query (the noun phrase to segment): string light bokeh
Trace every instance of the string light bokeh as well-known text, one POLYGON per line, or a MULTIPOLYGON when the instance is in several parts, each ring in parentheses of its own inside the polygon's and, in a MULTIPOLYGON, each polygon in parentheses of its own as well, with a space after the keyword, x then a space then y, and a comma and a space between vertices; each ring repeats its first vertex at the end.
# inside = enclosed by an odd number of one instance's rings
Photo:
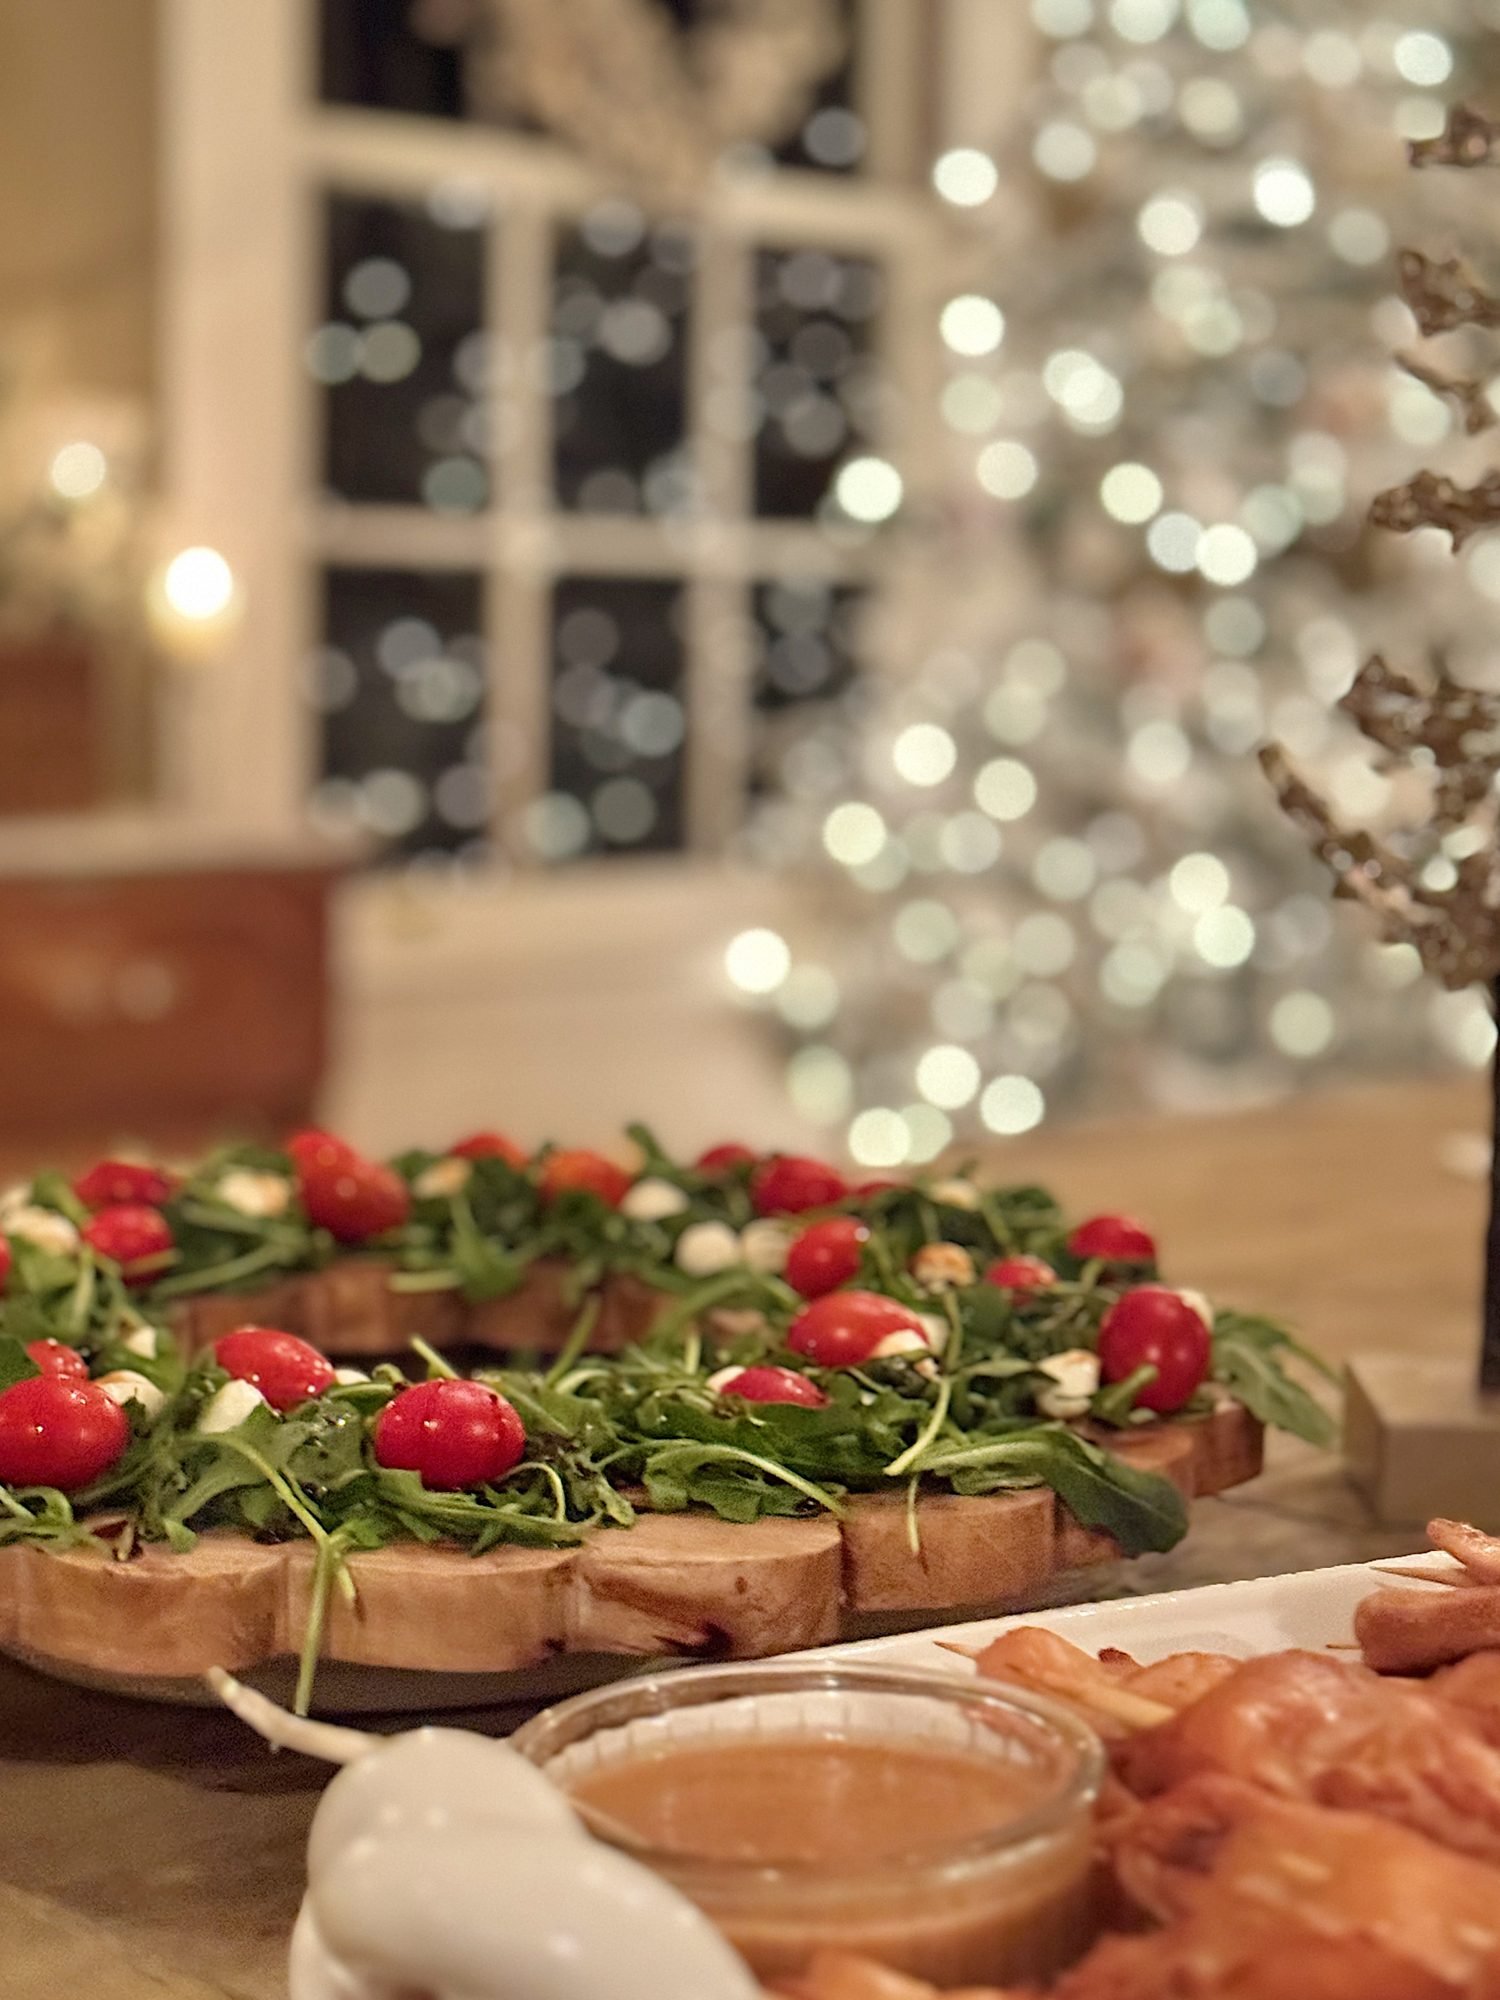
POLYGON ((1472 191, 1405 173, 1403 140, 1434 135, 1500 19, 1492 0, 1375 19, 1357 10, 1251 9, 1234 0, 1033 0, 1040 74, 1024 131, 938 157, 931 183, 969 235, 934 330, 947 356, 940 409, 950 470, 942 515, 918 562, 905 565, 888 646, 907 661, 868 720, 852 768, 784 767, 785 798, 762 825, 761 852, 818 872, 817 955, 794 953, 774 929, 746 932, 728 946, 727 978, 783 1023, 792 1099, 872 1169, 921 1162, 971 1137, 1018 1137, 1057 1115, 1143 1105, 1196 1109, 1266 1097, 1326 1071, 1488 1060, 1495 1035, 1482 995, 1430 989, 1410 948, 1375 943, 1284 827, 1252 753, 1278 736, 1350 816, 1376 825, 1404 803, 1331 707, 1372 645, 1415 667, 1435 655, 1474 685, 1500 684, 1500 536, 1476 540, 1455 576, 1442 536, 1397 546, 1362 523, 1370 494, 1456 444, 1454 411, 1393 359, 1415 330, 1393 282, 1396 241, 1452 239, 1472 191), (1013 240, 1022 214, 1031 254, 989 248, 1013 240))

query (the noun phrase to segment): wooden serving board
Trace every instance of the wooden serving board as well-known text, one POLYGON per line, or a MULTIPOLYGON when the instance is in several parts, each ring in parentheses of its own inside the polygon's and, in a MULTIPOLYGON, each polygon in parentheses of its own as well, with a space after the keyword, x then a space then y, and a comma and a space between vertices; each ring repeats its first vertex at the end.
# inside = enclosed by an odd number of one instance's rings
MULTIPOLYGON (((515 1676, 509 1692, 524 1699, 528 1678, 566 1655, 751 1659, 866 1635, 914 1612, 949 1616, 1021 1605, 1041 1592, 1056 1573, 1118 1558, 1112 1538, 1083 1528, 1047 1488, 985 1497, 926 1495, 918 1502, 919 1550, 910 1546, 904 1495, 855 1496, 841 1518, 771 1519, 739 1527, 702 1514, 643 1515, 631 1530, 598 1530, 574 1550, 497 1549, 476 1558, 456 1549, 403 1545, 351 1557, 359 1604, 330 1603, 323 1656, 336 1664, 466 1680, 515 1676)), ((267 1548, 228 1532, 206 1534, 188 1555, 151 1547, 123 1565, 86 1550, 55 1555, 24 1544, 0 1551, 0 1648, 54 1673, 123 1691, 178 1699, 211 1664, 244 1673, 296 1654, 304 1627, 313 1553, 305 1542, 267 1548)), ((1212 1494, 1256 1476, 1262 1463, 1263 1427, 1241 1406, 1227 1399, 1207 1419, 1157 1425, 1113 1444, 1123 1458, 1170 1478, 1189 1498, 1212 1494)))

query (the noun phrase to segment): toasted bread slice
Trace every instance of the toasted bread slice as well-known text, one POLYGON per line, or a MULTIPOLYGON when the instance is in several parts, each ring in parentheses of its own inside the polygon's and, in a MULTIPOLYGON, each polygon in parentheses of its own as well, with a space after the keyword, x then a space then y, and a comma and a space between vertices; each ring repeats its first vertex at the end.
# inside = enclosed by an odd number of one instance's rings
MULTIPOLYGON (((641 1516, 631 1529, 596 1529, 576 1550, 497 1549, 477 1558, 453 1547, 401 1544, 349 1558, 359 1598, 351 1609, 336 1592, 328 1605, 323 1651, 340 1662, 452 1672, 503 1672, 535 1665, 558 1651, 758 1657, 821 1644, 867 1628, 872 1617, 1019 1606, 1056 1572, 1119 1557, 1111 1537, 1083 1528, 1047 1488, 985 1497, 923 1494, 915 1509, 919 1548, 912 1552, 903 1495, 856 1496, 842 1515, 729 1524, 704 1513, 641 1516)), ((26 1544, 0 1550, 0 1644, 92 1672, 166 1678, 199 1674, 214 1664, 239 1670, 300 1648, 314 1557, 306 1542, 268 1547, 228 1531, 212 1531, 185 1555, 150 1546, 122 1564, 93 1549, 53 1553, 26 1544)), ((1217 1490, 1258 1466, 1261 1427, 1242 1407, 1226 1402, 1206 1421, 1154 1426, 1115 1442, 1123 1457, 1172 1479, 1185 1494, 1217 1490)))

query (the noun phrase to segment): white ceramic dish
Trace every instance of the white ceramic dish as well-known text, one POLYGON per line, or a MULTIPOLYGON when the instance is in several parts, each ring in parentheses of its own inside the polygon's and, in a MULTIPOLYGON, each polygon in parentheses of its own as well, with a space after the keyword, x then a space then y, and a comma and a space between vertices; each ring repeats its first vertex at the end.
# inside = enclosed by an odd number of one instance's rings
MULTIPOLYGON (((967 1664, 952 1647, 979 1648, 1009 1629, 1024 1625, 1042 1626, 1095 1653, 1105 1647, 1119 1647, 1145 1663, 1183 1650, 1203 1650, 1247 1657, 1290 1648, 1322 1649, 1351 1643, 1353 1610, 1377 1585, 1381 1570, 1372 1564, 1353 1564, 1285 1575, 999 1617, 822 1649, 828 1657, 858 1658, 894 1664, 967 1670, 967 1664)), ((1448 1561, 1428 1553, 1408 1559, 1429 1567, 1448 1561)))

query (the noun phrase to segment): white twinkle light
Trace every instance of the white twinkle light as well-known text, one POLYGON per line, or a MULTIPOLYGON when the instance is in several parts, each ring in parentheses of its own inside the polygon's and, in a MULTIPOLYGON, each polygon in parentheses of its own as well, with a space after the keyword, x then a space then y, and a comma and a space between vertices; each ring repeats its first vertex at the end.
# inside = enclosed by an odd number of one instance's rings
POLYGON ((864 1110, 851 1122, 848 1134, 848 1150, 855 1161, 864 1166, 889 1167, 900 1165, 908 1156, 910 1141, 909 1129, 900 1113, 892 1109, 878 1107, 864 1110))
POLYGON ((179 618, 196 623, 210 621, 222 615, 229 607, 234 595, 234 576, 229 564, 222 554, 209 546, 195 546, 180 551, 168 564, 162 577, 162 591, 167 604, 179 618))
POLYGON ((900 474, 889 461, 873 456, 862 456, 851 460, 842 467, 835 482, 835 497, 842 511, 852 519, 868 525, 874 525, 889 519, 897 510, 903 497, 903 484, 900 474))
POLYGON ((989 200, 997 190, 999 182, 998 170, 992 158, 977 149, 965 147, 950 150, 939 156, 932 169, 932 180, 937 193, 952 205, 963 207, 979 206, 989 200))
POLYGON ((48 469, 48 480, 54 492, 61 498, 72 501, 87 499, 99 491, 107 478, 108 466, 104 453, 96 444, 82 439, 65 444, 54 453, 48 469))
POLYGON ((1036 484, 1039 470, 1036 455, 1025 445, 1015 440, 1004 439, 991 442, 977 455, 976 474, 980 485, 995 498, 1010 500, 1024 497, 1036 484))
POLYGON ((976 294, 967 294, 952 298, 944 308, 940 320, 941 336, 950 350, 964 357, 975 358, 991 354, 1000 346, 1004 333, 1004 317, 999 307, 987 298, 976 294))
POLYGON ((1265 220, 1279 227, 1295 227, 1307 221, 1315 210, 1315 194, 1312 182, 1303 167, 1297 161, 1286 158, 1271 158, 1260 163, 1254 171, 1252 187, 1255 207, 1265 220))
POLYGON ((980 1101, 980 1116, 987 1128, 1000 1135, 1015 1136, 1032 1129, 1041 1122, 1046 1107, 1042 1090, 1029 1078, 1018 1075, 1005 1075, 994 1079, 985 1089, 980 1101))
POLYGON ((994 819, 1004 822, 1017 820, 1025 816, 1036 802, 1038 789, 1035 777, 1027 766, 1015 759, 999 758, 986 763, 975 776, 973 793, 976 803, 994 819))
POLYGON ((851 801, 836 807, 828 814, 823 827, 823 844, 832 858, 846 867, 857 867, 874 860, 884 846, 887 838, 885 823, 877 808, 862 802, 851 801))
POLYGON ((1156 473, 1144 465, 1126 460, 1112 467, 1101 480, 1100 497, 1106 511, 1112 518, 1125 524, 1138 525, 1150 520, 1160 511, 1164 496, 1162 484, 1156 473))
POLYGON ((956 1045, 937 1045, 926 1051, 916 1066, 916 1081, 919 1092, 931 1104, 946 1110, 957 1109, 970 1102, 977 1093, 981 1078, 979 1064, 969 1051, 956 1045))
POLYGON ((1218 857, 1209 853, 1192 853, 1181 858, 1170 871, 1169 885, 1172 898, 1183 911, 1197 915, 1219 908, 1227 901, 1231 886, 1229 871, 1218 857))
POLYGON ((1193 932, 1194 947, 1207 964, 1219 969, 1233 969, 1249 959, 1255 943, 1255 927, 1247 912, 1235 906, 1227 905, 1207 912, 1198 919, 1193 932))
POLYGON ((892 762, 899 776, 914 786, 929 787, 939 784, 953 771, 957 756, 954 740, 948 732, 935 724, 912 724, 898 735, 892 748, 892 762))
POLYGON ((765 928, 753 928, 738 934, 727 946, 724 958, 726 970, 733 984, 746 993, 760 995, 771 993, 786 979, 791 967, 790 951, 784 939, 777 933, 765 928))

